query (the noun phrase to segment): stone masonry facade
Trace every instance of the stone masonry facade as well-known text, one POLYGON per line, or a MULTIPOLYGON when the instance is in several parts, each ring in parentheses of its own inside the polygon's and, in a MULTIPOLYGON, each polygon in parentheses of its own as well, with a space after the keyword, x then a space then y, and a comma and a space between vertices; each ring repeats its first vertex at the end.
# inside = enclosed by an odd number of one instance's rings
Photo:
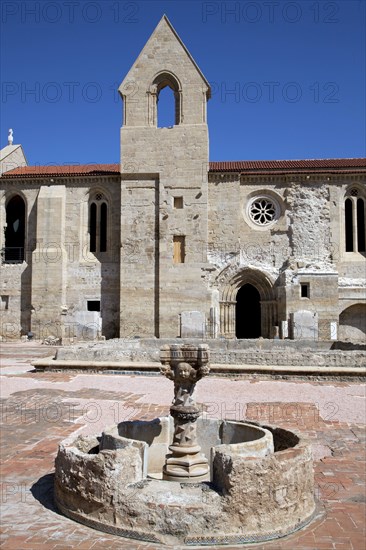
POLYGON ((8 145, 4 150, 0 200, 1 278, 1 337, 8 340, 32 333, 35 338, 59 337, 64 343, 105 338, 251 338, 364 342, 366 334, 366 254, 365 244, 366 192, 366 159, 330 159, 297 161, 209 162, 207 103, 210 97, 210 86, 168 20, 164 15, 119 88, 123 101, 123 125, 121 129, 121 158, 119 164, 39 167, 27 166, 24 155, 19 155, 19 146, 8 145), (157 127, 160 90, 169 87, 175 101, 175 124, 171 127, 157 127))

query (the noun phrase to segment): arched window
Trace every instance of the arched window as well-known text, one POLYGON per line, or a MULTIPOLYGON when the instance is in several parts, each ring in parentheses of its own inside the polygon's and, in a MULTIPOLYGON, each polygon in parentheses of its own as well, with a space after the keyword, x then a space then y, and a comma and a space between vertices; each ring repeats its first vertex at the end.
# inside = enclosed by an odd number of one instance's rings
POLYGON ((357 198, 357 228, 358 250, 360 252, 365 252, 366 248, 365 247, 365 200, 361 198, 357 198))
POLYGON ((89 226, 90 248, 90 252, 98 253, 107 251, 108 219, 108 206, 107 201, 103 193, 97 191, 92 199, 89 206, 89 226))
POLYGON ((347 198, 345 202, 345 222, 346 244, 346 251, 348 252, 353 251, 353 203, 351 199, 347 198))
POLYGON ((344 222, 345 228, 345 248, 346 252, 366 252, 366 234, 365 219, 366 199, 362 195, 360 189, 354 187, 349 189, 346 195, 344 212, 345 218, 344 222))
POLYGON ((150 89, 150 97, 155 107, 152 107, 153 117, 153 123, 159 127, 169 127, 175 125, 179 125, 182 121, 182 114, 181 87, 176 77, 172 73, 164 72, 158 75, 154 80, 150 89))
POLYGON ((8 201, 6 208, 6 218, 5 241, 5 250, 4 261, 7 263, 19 263, 24 261, 25 237, 25 203, 21 196, 15 195, 8 201))

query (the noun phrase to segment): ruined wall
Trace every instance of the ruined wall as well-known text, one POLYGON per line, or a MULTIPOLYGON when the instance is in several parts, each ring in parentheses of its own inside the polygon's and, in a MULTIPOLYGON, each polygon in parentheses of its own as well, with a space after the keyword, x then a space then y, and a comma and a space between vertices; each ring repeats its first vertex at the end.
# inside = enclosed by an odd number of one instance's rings
POLYGON ((305 181, 301 181, 290 186, 287 190, 286 197, 289 208, 287 214, 289 218, 289 222, 290 232, 289 233, 292 256, 297 260, 319 265, 328 265, 330 261, 330 224, 329 201, 329 192, 328 185, 324 182, 320 183, 308 183, 305 181))
MULTIPOLYGON (((316 176, 250 177, 227 174, 218 174, 209 176, 209 232, 208 259, 216 268, 208 278, 208 284, 218 289, 222 298, 225 286, 230 283, 230 276, 238 280, 245 270, 265 274, 272 278, 280 336, 298 339, 338 339, 339 292, 337 267, 341 266, 342 272, 359 274, 359 283, 356 292, 354 280, 343 278, 342 299, 364 300, 365 276, 365 261, 359 253, 352 263, 340 263, 344 255, 340 238, 343 230, 338 207, 345 191, 338 185, 329 183, 325 177, 316 176), (265 197, 276 202, 278 208, 274 223, 260 225, 252 222, 250 209, 253 199, 265 197), (360 273, 363 269, 363 279, 360 273)), ((269 322, 273 323, 276 313, 269 309, 263 310, 263 294, 262 296, 262 314, 270 316, 269 322)), ((234 325, 234 305, 228 303, 229 324, 234 325)), ((232 288, 231 300, 235 298, 237 286, 232 288)), ((243 285, 246 280, 243 274, 243 285)))
MULTIPOLYGON (((313 322, 314 335, 322 339, 337 339, 339 320, 339 298, 351 297, 345 287, 353 287, 352 282, 348 285, 343 284, 343 290, 339 288, 339 275, 363 272, 364 289, 366 285, 365 276, 366 271, 364 258, 359 254, 345 253, 344 202, 344 195, 347 184, 343 177, 343 186, 339 185, 337 181, 329 183, 330 178, 317 176, 311 181, 294 185, 288 190, 287 199, 291 207, 289 211, 292 257, 288 272, 286 276, 288 308, 291 312, 302 311, 301 315, 317 314, 313 322), (301 294, 301 284, 308 284, 308 296, 304 298, 301 294)), ((302 330, 300 325, 294 337, 301 337, 302 330)), ((362 300, 362 296, 359 293, 358 298, 362 300)))
POLYGON ((209 243, 208 248, 210 261, 219 267, 223 267, 229 264, 233 258, 238 258, 239 265, 257 267, 278 275, 279 271, 289 256, 289 246, 287 232, 287 221, 285 215, 285 200, 284 195, 287 183, 284 179, 273 182, 260 177, 256 178, 240 178, 238 174, 209 174, 209 243), (277 210, 275 221, 267 225, 256 224, 251 220, 248 210, 254 198, 267 197, 276 201, 277 210))

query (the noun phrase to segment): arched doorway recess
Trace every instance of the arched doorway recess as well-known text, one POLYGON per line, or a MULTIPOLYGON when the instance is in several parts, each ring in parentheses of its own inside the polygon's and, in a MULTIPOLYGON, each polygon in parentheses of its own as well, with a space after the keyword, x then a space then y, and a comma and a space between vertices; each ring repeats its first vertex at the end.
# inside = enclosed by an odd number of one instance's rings
POLYGON ((242 269, 234 275, 231 278, 225 285, 221 293, 220 308, 220 335, 227 338, 256 338, 260 336, 264 338, 271 338, 274 334, 274 328, 278 323, 277 302, 273 282, 267 274, 255 269, 242 269))
POLYGON ((256 287, 248 283, 244 285, 238 290, 236 300, 236 317, 235 315, 236 329, 235 331, 237 339, 257 338, 261 336, 261 310, 260 295, 256 287))

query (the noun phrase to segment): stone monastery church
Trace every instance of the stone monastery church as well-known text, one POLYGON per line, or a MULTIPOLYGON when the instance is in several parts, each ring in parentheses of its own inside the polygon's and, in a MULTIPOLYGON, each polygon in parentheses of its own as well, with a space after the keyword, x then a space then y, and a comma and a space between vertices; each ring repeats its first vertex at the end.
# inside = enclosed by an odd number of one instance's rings
POLYGON ((365 244, 366 182, 366 159, 210 162, 207 115, 210 86, 167 18, 163 17, 119 88, 123 101, 120 164, 28 167, 21 145, 14 145, 10 130, 8 145, 1 151, 0 204, 1 242, 1 335, 4 340, 27 335, 42 339, 51 335, 65 342, 121 337, 177 338, 252 338, 365 342, 366 332, 366 248, 365 244), (168 86, 175 101, 175 124, 171 127, 157 127, 160 91, 168 86))

